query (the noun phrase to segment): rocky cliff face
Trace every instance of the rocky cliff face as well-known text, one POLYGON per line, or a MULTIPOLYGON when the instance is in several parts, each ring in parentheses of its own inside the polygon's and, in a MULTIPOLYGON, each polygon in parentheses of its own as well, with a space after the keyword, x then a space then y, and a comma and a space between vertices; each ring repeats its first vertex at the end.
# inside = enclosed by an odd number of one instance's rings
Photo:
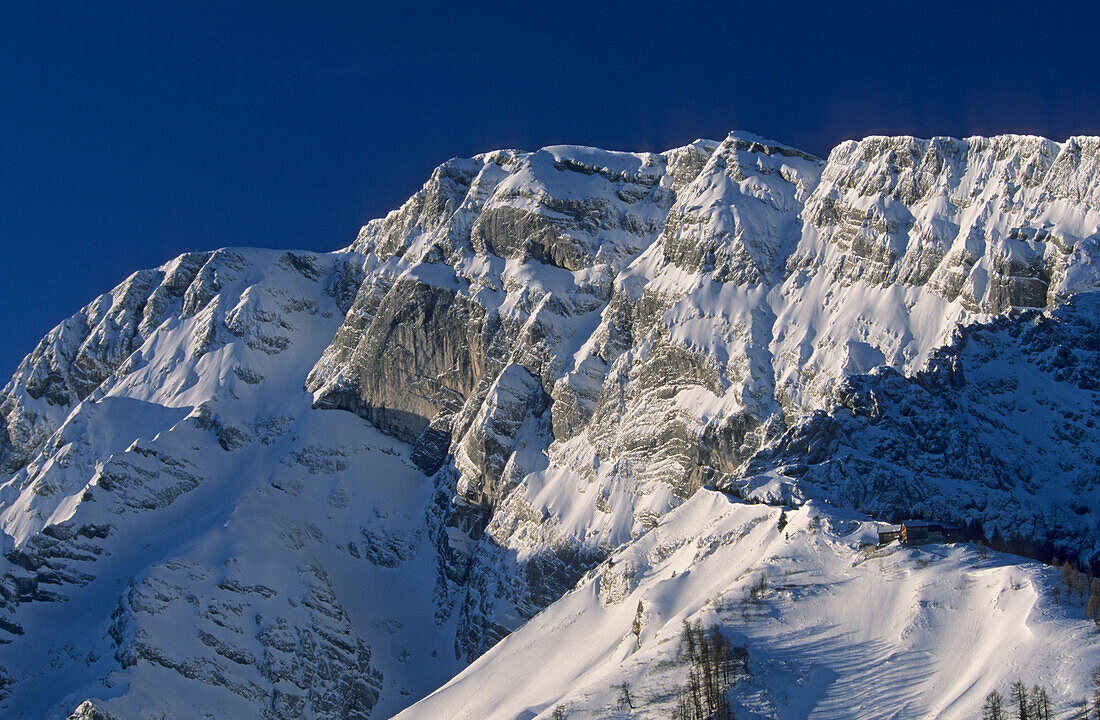
POLYGON ((1099 140, 870 138, 841 145, 825 160, 745 133, 665 152, 634 154, 564 146, 527 153, 506 151, 445 163, 402 208, 365 226, 349 249, 328 254, 225 250, 184 256, 156 270, 136 274, 50 333, 21 365, 0 400, 0 527, 5 533, 0 585, 0 704, 18 717, 64 716, 73 711, 139 717, 183 699, 216 715, 329 718, 387 716, 430 691, 563 594, 618 547, 645 534, 704 484, 771 501, 818 499, 882 515, 917 511, 1019 532, 1087 558, 1097 557, 1096 394, 1100 229, 1099 140), (78 638, 61 630, 80 617, 78 638))
POLYGON ((1082 294, 1046 313, 1030 310, 959 328, 950 343, 935 351, 924 369, 907 377, 887 365, 847 379, 836 388, 824 407, 799 421, 774 443, 759 451, 727 479, 723 489, 748 497, 790 503, 812 497, 868 512, 879 518, 920 516, 980 525, 986 537, 1026 540, 1046 547, 1055 556, 1091 563, 1100 558, 1100 537, 1097 462, 1100 455, 1100 431, 1096 409, 1100 404, 1100 295, 1082 294))
MULTIPOLYGON (((719 144, 701 142, 660 156, 634 156, 555 147, 529 155, 495 155, 442 167, 418 196, 389 218, 366 227, 355 246, 387 266, 361 288, 356 307, 308 380, 317 406, 350 409, 414 443, 430 470, 450 461, 460 505, 479 508, 491 541, 508 548, 514 533, 538 532, 544 544, 564 543, 586 553, 618 545, 705 483, 728 484, 749 472, 746 460, 815 411, 831 409, 846 380, 880 367, 915 374, 961 327, 1026 308, 1055 309, 1071 295, 1097 287, 1095 141, 1077 138, 1061 145, 1037 138, 950 139, 872 138, 839 146, 827 161, 757 138, 736 134, 719 144), (586 517, 554 531, 527 505, 537 491, 567 498, 565 517, 586 517), (515 454, 523 420, 548 404, 549 432, 522 438, 533 463, 515 454), (508 422, 486 434, 485 419, 503 414, 508 422)), ((1005 518, 1004 500, 959 509, 949 488, 937 510, 994 525, 1005 518)), ((920 509, 920 503, 885 491, 865 506, 882 512, 920 509)), ((963 465, 951 473, 965 485, 988 469, 963 465)), ((1027 480, 1005 469, 1005 489, 1027 480)))

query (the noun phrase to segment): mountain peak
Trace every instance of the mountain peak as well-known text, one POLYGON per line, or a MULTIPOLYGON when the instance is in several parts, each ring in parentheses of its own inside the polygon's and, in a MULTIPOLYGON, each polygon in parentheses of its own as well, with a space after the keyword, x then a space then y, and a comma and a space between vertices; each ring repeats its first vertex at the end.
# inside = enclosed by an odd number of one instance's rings
POLYGON ((0 710, 14 718, 176 715, 182 706, 217 717, 435 717, 550 718, 558 706, 610 718, 613 688, 635 688, 638 717, 668 717, 689 669, 676 650, 685 625, 750 664, 722 687, 739 717, 972 716, 1009 670, 999 660, 1016 647, 1028 683, 1052 683, 1055 705, 1067 708, 1100 658, 1082 596, 1051 598, 1056 573, 1034 562, 969 546, 867 548, 880 521, 917 516, 964 525, 999 548, 1094 563, 1100 560, 1097 405, 1100 224, 1094 138, 869 138, 840 144, 825 160, 746 132, 651 154, 559 145, 531 152, 505 150, 444 162, 403 206, 367 224, 350 247, 333 253, 231 249, 191 254, 131 277, 49 332, 0 395, 0 710))

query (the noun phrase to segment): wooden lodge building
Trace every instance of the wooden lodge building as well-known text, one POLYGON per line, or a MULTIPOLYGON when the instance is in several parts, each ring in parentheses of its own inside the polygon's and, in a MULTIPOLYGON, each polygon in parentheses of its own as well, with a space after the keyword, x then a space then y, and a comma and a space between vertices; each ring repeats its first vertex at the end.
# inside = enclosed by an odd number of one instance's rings
POLYGON ((962 542, 966 540, 966 535, 963 529, 956 526, 922 520, 905 520, 900 525, 884 527, 879 530, 879 545, 885 545, 895 540, 899 540, 905 545, 918 545, 932 543, 947 543, 962 542))

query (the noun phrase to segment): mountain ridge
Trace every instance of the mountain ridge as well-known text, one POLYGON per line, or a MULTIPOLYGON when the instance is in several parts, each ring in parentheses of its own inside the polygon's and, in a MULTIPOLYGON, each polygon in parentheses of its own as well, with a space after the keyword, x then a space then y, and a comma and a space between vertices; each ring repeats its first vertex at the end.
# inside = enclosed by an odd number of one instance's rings
POLYGON ((1095 427, 1100 230, 1099 139, 1010 136, 961 140, 873 137, 841 144, 824 160, 747 133, 658 153, 616 153, 574 146, 496 152, 445 162, 404 206, 364 227, 350 247, 330 253, 229 249, 191 254, 134 275, 50 333, 21 364, 0 399, 0 517, 6 566, 0 569, 1 706, 21 717, 63 717, 86 699, 123 719, 185 702, 216 714, 273 717, 381 717, 427 694, 650 533, 691 497, 717 486, 751 499, 805 505, 836 499, 842 508, 958 516, 993 532, 1012 527, 1086 561, 1096 559, 1100 440, 1095 427), (66 668, 65 693, 45 691, 47 667, 66 668), (57 618, 85 614, 77 643, 57 618), (174 638, 166 621, 189 630, 174 638))

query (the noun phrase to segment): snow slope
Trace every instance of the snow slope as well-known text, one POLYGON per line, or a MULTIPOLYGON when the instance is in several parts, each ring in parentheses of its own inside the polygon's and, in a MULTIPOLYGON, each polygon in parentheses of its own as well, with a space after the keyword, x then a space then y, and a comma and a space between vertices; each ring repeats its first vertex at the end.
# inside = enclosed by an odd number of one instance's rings
POLYGON ((0 710, 8 717, 148 717, 378 718, 392 716, 462 674, 408 713, 447 716, 490 712, 548 713, 556 703, 609 718, 612 686, 626 677, 649 700, 639 715, 665 713, 685 669, 673 661, 680 621, 705 615, 723 625, 761 669, 733 688, 740 712, 767 717, 910 716, 928 708, 961 718, 983 692, 1012 671, 1055 686, 1060 703, 1079 693, 1095 649, 1080 607, 1054 608, 1043 593, 1045 570, 1007 557, 979 564, 970 548, 942 549, 927 567, 910 551, 860 561, 856 532, 869 533, 868 517, 917 512, 1017 534, 1082 559, 1096 558, 1098 310, 1100 227, 1097 138, 871 138, 838 146, 826 161, 744 132, 660 153, 619 153, 567 145, 447 161, 403 207, 365 226, 350 248, 329 254, 230 249, 191 254, 131 277, 47 334, 0 393, 0 710), (716 486, 750 498, 802 505, 781 542, 770 508, 742 504, 707 490, 716 486), (746 606, 737 598, 764 571, 776 577, 766 604, 746 606), (951 678, 949 652, 966 656, 970 680, 951 678), (622 640, 643 602, 641 646, 622 640), (557 651, 553 678, 535 679, 532 667, 557 651), (1002 662, 1014 642, 1027 651, 1017 668, 1002 662), (548 649, 544 635, 585 638, 548 649), (875 687, 875 704, 855 687, 875 687))
POLYGON ((115 698, 108 706, 121 717, 176 716, 252 717, 364 717, 377 705, 379 715, 402 707, 401 698, 426 693, 458 669, 444 635, 423 620, 437 613, 437 560, 428 513, 436 488, 408 459, 408 449, 353 415, 315 412, 301 382, 342 319, 334 282, 361 258, 347 254, 321 255, 226 249, 208 257, 183 302, 198 296, 204 272, 216 289, 152 331, 127 359, 123 372, 71 409, 50 438, 50 448, 4 484, 5 573, 3 606, 11 624, 3 655, 6 717, 64 717, 86 697, 115 698))
POLYGON ((778 530, 779 508, 741 502, 705 489, 669 514, 645 535, 617 550, 570 592, 489 651, 441 689, 397 716, 399 720, 438 718, 493 720, 548 718, 560 706, 569 718, 670 718, 688 668, 676 655, 684 621, 719 626, 730 640, 748 650, 750 674, 737 680, 729 692, 738 718, 978 718, 984 695, 1017 679, 1049 686, 1057 714, 1073 709, 1100 658, 1100 635, 1077 620, 1080 611, 1052 601, 1049 590, 1062 581, 1054 569, 996 553, 984 559, 969 545, 859 549, 862 543, 876 541, 875 525, 856 514, 813 502, 787 513, 788 526, 778 530), (623 682, 631 688, 636 707, 629 711, 618 703, 623 682), (749 592, 764 577, 768 589, 756 600, 749 592), (633 633, 636 616, 642 618, 640 635, 633 633))

